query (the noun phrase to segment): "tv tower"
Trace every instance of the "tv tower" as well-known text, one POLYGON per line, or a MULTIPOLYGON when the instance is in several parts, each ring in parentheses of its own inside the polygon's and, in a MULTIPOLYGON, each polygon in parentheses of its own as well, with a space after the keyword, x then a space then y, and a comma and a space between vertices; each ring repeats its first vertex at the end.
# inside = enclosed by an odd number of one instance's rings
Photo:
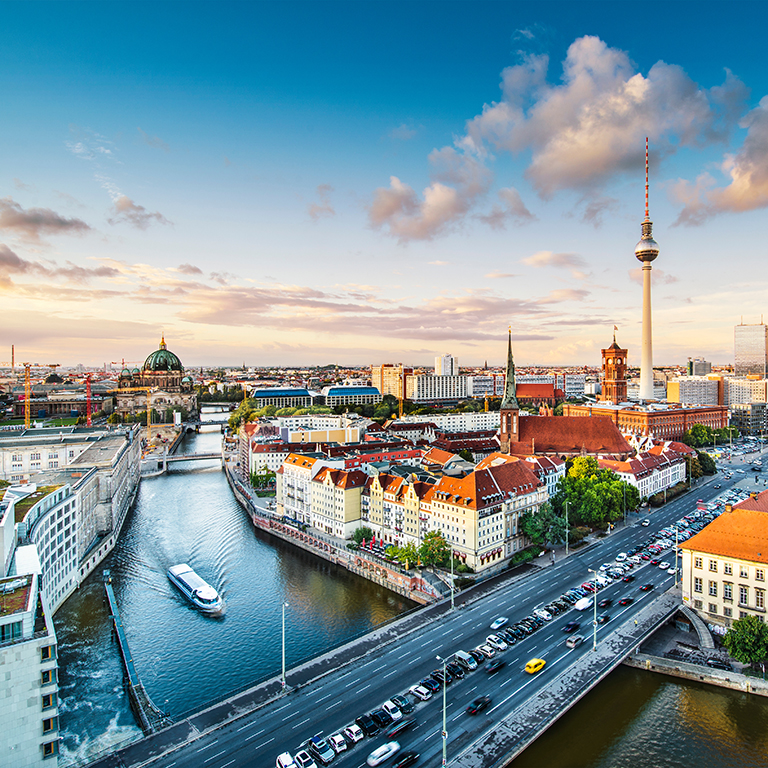
POLYGON ((652 223, 649 217, 648 148, 648 139, 646 136, 645 169, 645 217, 642 223, 642 231, 641 238, 635 249, 635 256, 642 264, 643 293, 642 332, 641 353, 640 400, 652 400, 654 396, 653 379, 652 322, 651 293, 651 263, 657 258, 660 248, 653 238, 652 229, 652 223))

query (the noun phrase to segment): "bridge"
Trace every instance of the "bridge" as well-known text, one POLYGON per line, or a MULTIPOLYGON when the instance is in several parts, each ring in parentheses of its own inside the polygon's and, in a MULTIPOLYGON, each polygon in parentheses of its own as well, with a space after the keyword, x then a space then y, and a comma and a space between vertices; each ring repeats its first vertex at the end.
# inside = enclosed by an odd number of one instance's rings
POLYGON ((217 451, 219 452, 184 454, 177 454, 165 456, 163 460, 168 464, 184 461, 209 460, 216 459, 221 459, 222 455, 221 451, 217 451))
MULTIPOLYGON (((455 611, 447 600, 421 608, 302 665, 287 669, 285 692, 277 675, 202 711, 182 717, 171 726, 101 760, 97 765, 135 768, 150 763, 158 768, 270 766, 281 751, 296 752, 304 740, 317 733, 332 734, 396 694, 402 694, 428 675, 460 648, 467 650, 485 641, 495 617, 507 616, 511 624, 589 577, 588 570, 646 539, 649 533, 636 522, 552 565, 535 566, 518 575, 503 574, 457 595, 455 611)), ((680 598, 667 571, 646 564, 636 569, 636 583, 613 582, 599 596, 614 602, 604 625, 596 626, 596 650, 592 642, 592 616, 571 609, 498 655, 505 668, 487 675, 481 667, 445 689, 445 710, 441 694, 426 702, 415 701, 417 726, 397 737, 403 749, 418 750, 423 768, 440 765, 444 745, 448 764, 457 768, 503 768, 579 700, 680 608, 680 598), (581 622, 585 643, 574 649, 565 648, 563 627, 567 621, 581 622), (479 716, 468 716, 464 711, 469 701, 481 694, 491 696, 491 706, 479 716), (533 657, 545 659, 547 665, 536 675, 525 674, 524 664, 533 657), (648 591, 638 589, 644 582, 654 586, 648 591)), ((382 736, 368 739, 334 759, 336 768, 358 768, 382 736)), ((683 496, 653 514, 654 528, 662 528, 689 510, 692 502, 683 496)), ((696 494, 707 499, 718 492, 699 487, 696 494)))

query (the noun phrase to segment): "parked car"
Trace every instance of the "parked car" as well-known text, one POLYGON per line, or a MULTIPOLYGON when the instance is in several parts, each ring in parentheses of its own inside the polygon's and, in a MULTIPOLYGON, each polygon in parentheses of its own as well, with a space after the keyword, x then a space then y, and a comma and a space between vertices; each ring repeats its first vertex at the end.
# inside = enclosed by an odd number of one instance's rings
POLYGON ((296 768, 296 764, 293 758, 290 753, 286 752, 279 755, 276 760, 276 768, 296 768))
POLYGON ((448 662, 446 665, 446 670, 456 679, 463 679, 465 676, 465 670, 461 666, 454 662, 448 662))
POLYGON ((502 651, 508 649, 508 644, 497 635, 491 633, 486 639, 486 643, 496 649, 502 651))
POLYGON ((414 706, 412 702, 405 696, 401 695, 395 695, 391 697, 391 701, 405 714, 411 714, 414 710, 414 706))
POLYGON ((426 701, 430 699, 433 695, 431 691, 422 685, 414 685, 409 688, 409 692, 413 695, 418 699, 422 701, 426 701))
POLYGON ((367 737, 371 737, 376 736, 379 732, 380 728, 369 714, 365 714, 355 719, 355 722, 367 737))
POLYGON ((313 736, 307 743, 307 747, 312 756, 323 765, 329 765, 335 759, 336 753, 325 738, 318 736, 313 736))
POLYGON ((382 708, 391 718, 394 723, 402 719, 403 715, 399 707, 391 700, 387 700, 382 704, 382 708))
POLYGON ((447 685, 451 684, 453 681, 453 677, 447 669, 443 672, 443 668, 439 668, 430 673, 430 677, 435 680, 442 684, 447 685))
POLYGON ((419 685, 427 689, 433 694, 440 690, 440 685, 437 681, 430 678, 425 678, 424 680, 420 681, 419 685))
POLYGON ((490 705, 491 701, 490 696, 484 695, 476 698, 470 703, 466 709, 467 714, 474 715, 486 709, 490 705))
POLYGON ((295 761, 297 768, 317 768, 317 764, 306 750, 303 749, 296 753, 295 757, 295 761))
POLYGON ((352 745, 353 745, 364 738, 364 734, 358 724, 352 724, 342 729, 342 734, 347 741, 352 745))
POLYGON ((380 728, 384 728, 390 725, 393 721, 393 719, 387 711, 381 708, 371 711, 371 717, 380 728))
POLYGON ((339 733, 335 733, 328 737, 328 741, 331 747, 336 754, 340 754, 348 749, 348 744, 344 736, 339 733))

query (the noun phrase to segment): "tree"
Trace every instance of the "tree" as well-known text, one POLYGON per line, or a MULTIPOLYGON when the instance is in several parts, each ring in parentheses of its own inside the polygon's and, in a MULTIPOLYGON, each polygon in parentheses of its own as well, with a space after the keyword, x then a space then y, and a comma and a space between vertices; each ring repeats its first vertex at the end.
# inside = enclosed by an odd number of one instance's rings
POLYGON ((547 502, 541 505, 537 511, 529 511, 523 514, 520 519, 520 528, 525 535, 530 539, 532 543, 540 545, 544 544, 548 539, 554 516, 553 507, 547 502))
POLYGON ((421 563, 426 566, 432 566, 439 565, 445 562, 450 549, 441 532, 437 531, 429 531, 425 536, 418 550, 421 563))
POLYGON ((692 447, 699 447, 713 443, 712 433, 711 429, 701 424, 695 424, 683 435, 682 442, 692 447))
POLYGON ((394 557, 399 563, 403 564, 407 571, 418 559, 418 551, 415 545, 411 541, 401 547, 398 547, 394 557))
POLYGON ((732 657, 744 664, 761 664, 764 673, 765 671, 765 661, 768 656, 768 626, 756 616, 748 615, 743 618, 734 621, 725 636, 723 642, 732 657))
POLYGON ((373 538, 373 532, 370 528, 366 527, 362 527, 355 530, 352 536, 352 540, 359 546, 364 539, 367 542, 373 538))
POLYGON ((465 460, 471 463, 474 463, 474 458, 470 449, 465 448, 458 451, 458 455, 465 460))
POLYGON ((716 472, 716 467, 715 462, 709 454, 703 451, 697 451, 697 458, 702 472, 706 475, 714 475, 716 472))

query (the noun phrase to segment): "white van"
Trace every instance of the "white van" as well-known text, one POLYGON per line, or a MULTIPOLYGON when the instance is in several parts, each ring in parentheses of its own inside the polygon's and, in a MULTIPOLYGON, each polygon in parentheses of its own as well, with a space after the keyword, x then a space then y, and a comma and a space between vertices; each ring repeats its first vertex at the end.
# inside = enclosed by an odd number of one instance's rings
POLYGON ((593 598, 586 597, 579 600, 573 605, 576 610, 582 611, 586 610, 592 607, 593 602, 593 598))
POLYGON ((279 755, 276 760, 276 768, 297 768, 294 760, 290 753, 286 752, 279 755))
POLYGON ((459 665, 470 671, 477 669, 477 661, 469 654, 462 650, 460 650, 454 653, 454 658, 459 665))

